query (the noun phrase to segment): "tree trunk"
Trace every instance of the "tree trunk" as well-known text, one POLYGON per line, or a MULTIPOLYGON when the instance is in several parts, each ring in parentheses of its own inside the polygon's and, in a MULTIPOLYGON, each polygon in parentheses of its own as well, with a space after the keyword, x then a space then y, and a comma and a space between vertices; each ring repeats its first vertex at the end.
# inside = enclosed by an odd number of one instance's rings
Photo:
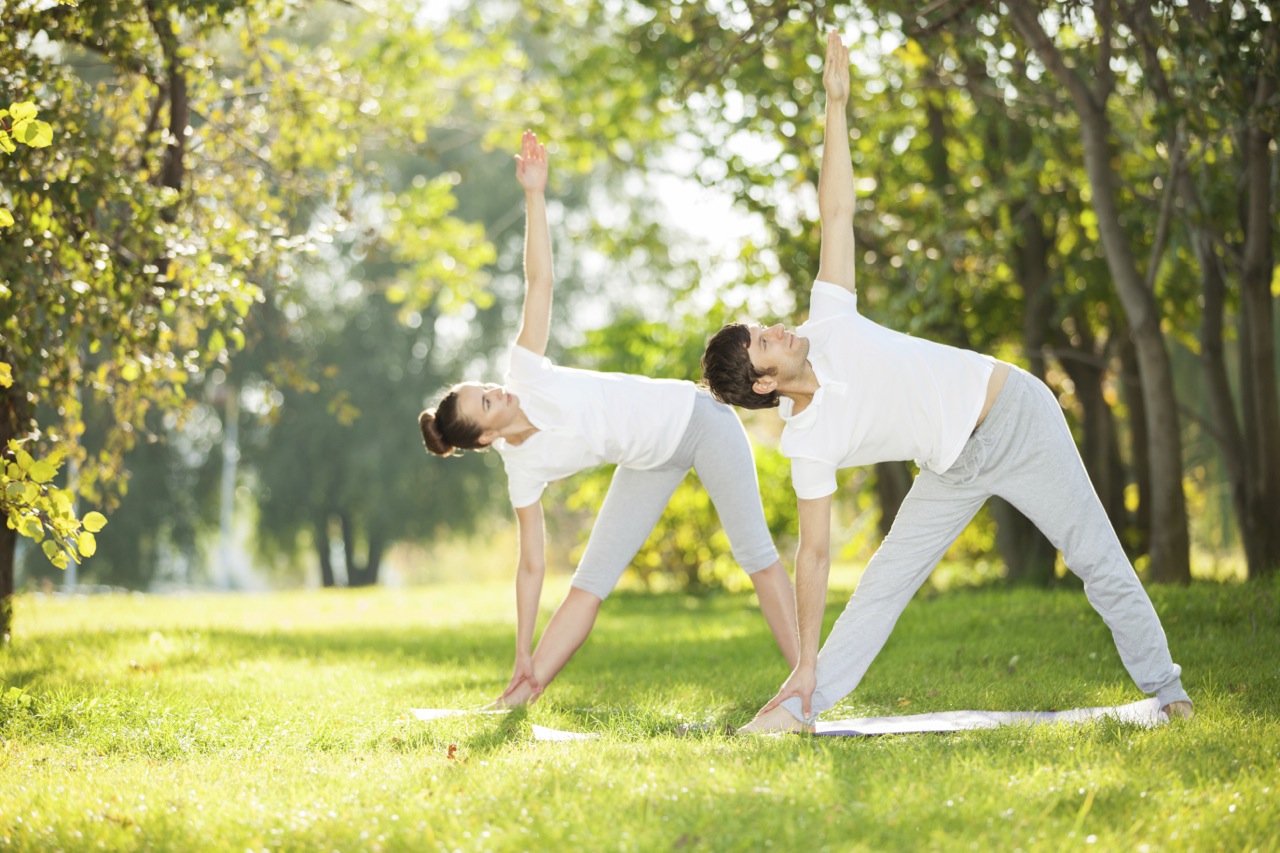
POLYGON ((1140 376, 1146 419, 1151 485, 1151 580, 1184 583, 1190 581, 1189 544, 1185 499, 1182 487, 1182 462, 1180 424, 1169 356, 1165 346, 1157 302, 1140 275, 1123 226, 1117 202, 1116 181, 1110 147, 1112 130, 1105 108, 1114 84, 1114 70, 1111 66, 1112 3, 1103 1, 1094 8, 1099 31, 1098 48, 1091 89, 1077 69, 1069 67, 1040 24, 1038 9, 1031 4, 1012 3, 1006 7, 1016 27, 1051 72, 1069 92, 1080 120, 1085 169, 1088 177, 1105 257, 1130 327, 1140 376))
POLYGON ((332 563, 327 517, 319 516, 314 523, 314 535, 320 565, 322 588, 332 588, 336 586, 332 563))
MULTIPOLYGON (((1223 333, 1227 285, 1221 262, 1215 249, 1213 236, 1206 229, 1192 225, 1191 242, 1199 265, 1203 302, 1200 337, 1202 366, 1205 374, 1209 413, 1215 437, 1222 453, 1234 511, 1248 562, 1251 566, 1255 547, 1247 520, 1246 449, 1237 414, 1226 361, 1223 333)), ((1200 206, 1189 176, 1181 177, 1181 189, 1188 207, 1194 209, 1200 206)))
POLYGON ((16 549, 18 535, 16 530, 12 530, 5 524, 0 524, 0 648, 9 644, 12 628, 16 549))
POLYGON ((886 538, 904 499, 912 484, 912 477, 906 464, 901 462, 882 462, 875 465, 875 493, 881 509, 881 514, 878 525, 881 539, 886 538))
POLYGON ((348 587, 358 587, 376 585, 381 554, 382 544, 379 538, 370 537, 365 561, 362 566, 358 561, 356 555, 356 539, 358 534, 349 512, 343 511, 339 516, 343 540, 344 555, 346 564, 348 587))
MULTIPOLYGON (((1043 382, 1046 375, 1044 345, 1053 307, 1048 258, 1052 242, 1045 222, 1033 203, 1026 203, 1015 219, 1016 270, 1023 292, 1023 344, 1031 373, 1043 382)), ((991 504, 997 527, 996 544, 1006 568, 1006 578, 1009 582, 1048 586, 1054 582, 1057 551, 1039 529, 1019 511, 1003 499, 995 498, 991 504)), ((1020 158, 1025 153, 1015 151, 1012 156, 1020 158)))
POLYGON ((371 536, 369 542, 364 565, 357 570, 355 579, 351 582, 351 586, 377 586, 382 547, 382 539, 371 536))
MULTIPOLYGON (((1245 537, 1250 575, 1255 577, 1280 573, 1280 392, 1277 388, 1276 358, 1274 343, 1272 280, 1274 269, 1272 243, 1271 176, 1272 172, 1271 135, 1255 125, 1244 132, 1243 144, 1245 188, 1242 217, 1245 236, 1240 315, 1242 400, 1244 416, 1244 434, 1250 464, 1245 466, 1245 505, 1240 525, 1245 537)), ((1270 99, 1275 88, 1265 74, 1256 89, 1255 105, 1261 109, 1270 99)))
POLYGON ((1146 411, 1142 389, 1142 384, 1133 343, 1128 337, 1120 338, 1118 350, 1121 364, 1121 377, 1125 400, 1130 413, 1129 422, 1131 437, 1131 463, 1134 481, 1137 491, 1137 504, 1129 525, 1120 532, 1122 541, 1128 546, 1132 555, 1150 554, 1152 489, 1151 482, 1146 411))
MULTIPOLYGON (((1125 478, 1114 415, 1105 395, 1104 385, 1107 373, 1107 357, 1105 351, 1100 354, 1091 334, 1082 334, 1086 345, 1070 349, 1080 357, 1068 355, 1062 359, 1063 367, 1070 377, 1083 412, 1081 456, 1095 490, 1114 529, 1121 532, 1127 526, 1128 516, 1124 501, 1125 478)), ((1084 322, 1083 318, 1077 318, 1077 328, 1084 322)))
POLYGON ((1102 109, 1090 113, 1082 109, 1085 159, 1106 258, 1130 326, 1141 382, 1146 421, 1151 490, 1150 526, 1150 579, 1159 582, 1190 582, 1189 541, 1185 496, 1182 487, 1182 454, 1179 416, 1170 361, 1163 337, 1158 308, 1153 293, 1147 289, 1133 259, 1116 202, 1109 146, 1110 126, 1102 109))
MULTIPOLYGON (((7 645, 12 632, 13 604, 18 533, 0 520, 0 646, 7 645)), ((18 384, 7 388, 0 387, 0 454, 7 450, 9 441, 19 435, 20 427, 28 418, 25 394, 18 384)), ((13 363, 6 350, 0 349, 0 362, 13 363)), ((6 455, 0 455, 0 465, 10 458, 6 455)))

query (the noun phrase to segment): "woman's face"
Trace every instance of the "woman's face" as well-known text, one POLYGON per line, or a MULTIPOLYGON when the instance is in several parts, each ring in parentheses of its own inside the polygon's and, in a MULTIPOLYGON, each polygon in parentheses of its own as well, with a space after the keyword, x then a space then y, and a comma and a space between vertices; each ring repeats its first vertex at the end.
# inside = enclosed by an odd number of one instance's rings
POLYGON ((479 426, 482 432, 481 441, 487 445, 497 438, 503 429, 515 422, 520 412, 519 399, 501 386, 495 384, 463 383, 455 389, 458 396, 458 412, 465 419, 479 426))

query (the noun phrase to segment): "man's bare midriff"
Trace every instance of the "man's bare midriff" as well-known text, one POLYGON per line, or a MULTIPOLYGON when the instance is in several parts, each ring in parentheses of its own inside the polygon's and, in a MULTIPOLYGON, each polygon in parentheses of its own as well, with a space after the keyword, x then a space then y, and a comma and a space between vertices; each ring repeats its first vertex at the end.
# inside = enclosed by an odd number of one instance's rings
POLYGON ((1009 364, 997 361, 988 382, 985 402, 975 427, 982 424, 993 406, 1012 368, 1009 364))

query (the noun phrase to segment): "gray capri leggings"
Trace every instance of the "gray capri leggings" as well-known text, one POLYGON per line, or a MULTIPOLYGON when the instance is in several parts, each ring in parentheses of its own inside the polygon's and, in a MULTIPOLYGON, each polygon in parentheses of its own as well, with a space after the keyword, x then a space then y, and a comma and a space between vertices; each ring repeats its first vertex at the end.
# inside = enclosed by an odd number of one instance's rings
MULTIPOLYGON (((1084 581, 1086 597, 1110 629, 1122 662, 1139 689, 1157 696, 1161 705, 1189 700, 1180 682, 1180 668, 1172 662, 1166 637, 1153 606, 1127 558, 1089 478, 1056 398, 1044 383, 1015 366, 983 424, 971 436, 953 467, 941 475, 924 470, 917 476, 884 541, 869 562, 852 597, 819 652, 811 709, 815 714, 828 709, 854 689, 886 641, 904 607, 990 495, 1002 496, 1031 520, 1062 553, 1067 567, 1084 581)), ((803 718, 800 699, 787 699, 782 704, 798 719, 803 718)))
POLYGON ((605 600, 658 522, 673 493, 690 469, 694 469, 711 499, 728 538, 735 559, 749 575, 773 565, 779 558, 764 518, 754 462, 747 435, 735 412, 700 389, 682 440, 671 458, 659 468, 640 470, 617 467, 571 585, 605 600))

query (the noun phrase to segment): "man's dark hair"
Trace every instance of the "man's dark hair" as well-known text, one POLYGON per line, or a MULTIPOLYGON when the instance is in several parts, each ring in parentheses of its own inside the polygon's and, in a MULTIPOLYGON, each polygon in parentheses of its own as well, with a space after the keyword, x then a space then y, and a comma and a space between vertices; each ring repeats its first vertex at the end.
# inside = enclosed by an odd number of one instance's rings
POLYGON ((748 327, 738 323, 732 323, 725 326, 710 339, 701 360, 703 377, 702 384, 708 388, 716 399, 735 406, 748 409, 760 409, 777 407, 779 403, 779 394, 775 391, 765 394, 758 394, 752 386, 761 377, 773 374, 759 371, 751 364, 748 351, 751 339, 748 327))

